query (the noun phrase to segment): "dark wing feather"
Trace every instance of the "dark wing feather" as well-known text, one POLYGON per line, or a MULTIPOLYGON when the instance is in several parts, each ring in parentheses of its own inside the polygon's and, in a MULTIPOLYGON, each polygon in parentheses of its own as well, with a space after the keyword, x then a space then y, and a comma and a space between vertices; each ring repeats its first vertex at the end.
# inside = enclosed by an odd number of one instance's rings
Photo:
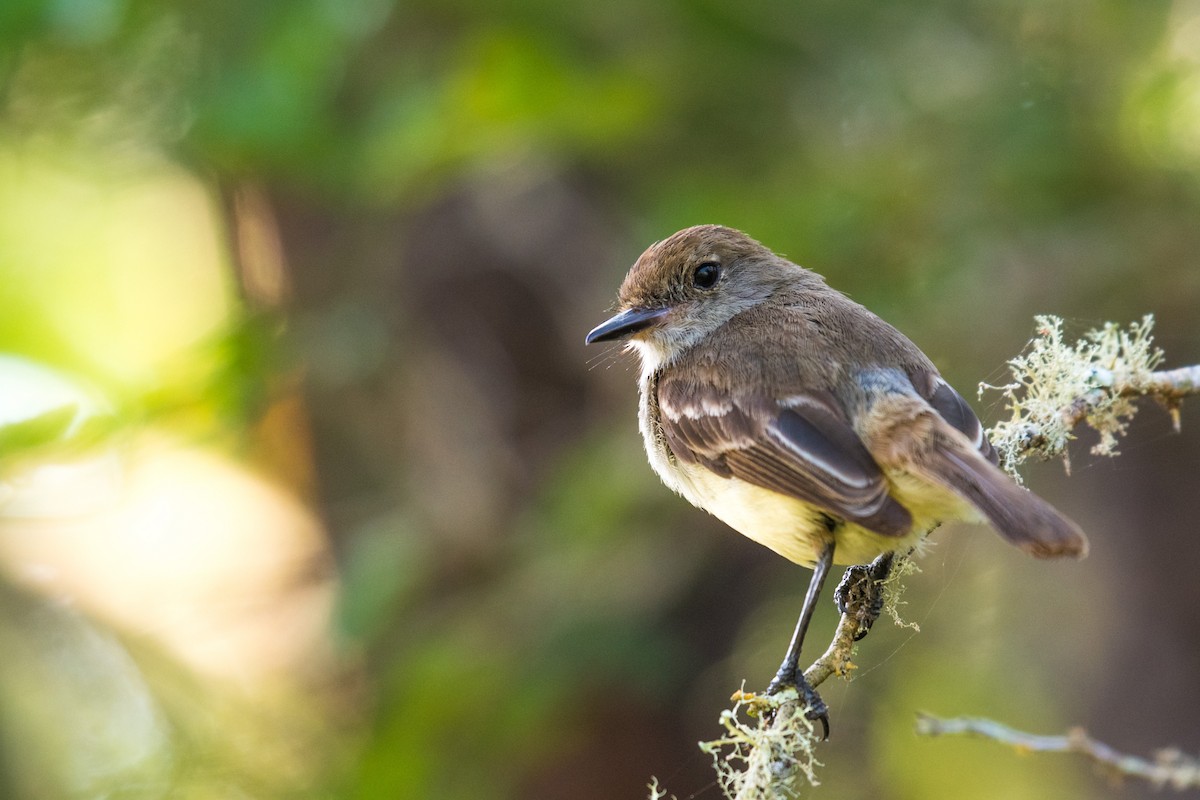
POLYGON ((790 397, 785 405, 761 399, 736 399, 708 384, 666 380, 657 387, 663 437, 677 460, 701 465, 723 477, 733 477, 807 502, 830 514, 847 520, 884 535, 901 536, 909 532, 912 521, 910 513, 888 494, 889 486, 882 472, 848 422, 833 397, 827 393, 812 393, 790 397))
POLYGON ((924 372, 910 376, 914 386, 921 395, 947 423, 964 434, 988 461, 994 465, 998 464, 998 456, 987 437, 982 424, 965 399, 943 379, 935 373, 924 372))

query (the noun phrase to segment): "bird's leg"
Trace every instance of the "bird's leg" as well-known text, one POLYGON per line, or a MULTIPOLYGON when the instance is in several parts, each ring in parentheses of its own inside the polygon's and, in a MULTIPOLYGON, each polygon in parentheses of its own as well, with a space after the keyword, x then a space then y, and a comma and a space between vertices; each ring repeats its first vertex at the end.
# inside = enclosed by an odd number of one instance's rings
POLYGON ((807 717, 812 720, 821 720, 824 738, 828 738, 828 708, 817 692, 808 682, 799 666, 800 651, 822 587, 833 561, 834 543, 831 537, 818 557, 795 630, 785 657, 776 675, 767 688, 767 694, 774 694, 790 686, 796 686, 801 700, 807 705, 807 717))
POLYGON ((886 553, 879 556, 869 565, 857 565, 849 567, 835 590, 834 599, 840 613, 844 615, 852 615, 858 623, 858 630, 854 637, 856 642, 864 637, 882 612, 884 601, 884 593, 883 584, 887 578, 894 562, 894 553, 886 553))

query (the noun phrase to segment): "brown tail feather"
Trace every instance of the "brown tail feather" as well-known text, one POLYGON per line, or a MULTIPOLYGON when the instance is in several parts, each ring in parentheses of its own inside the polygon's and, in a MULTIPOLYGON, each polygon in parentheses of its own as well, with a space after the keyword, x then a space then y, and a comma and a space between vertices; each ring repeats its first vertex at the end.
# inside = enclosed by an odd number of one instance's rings
POLYGON ((1088 549, 1087 539, 1079 527, 1038 496, 1024 489, 975 451, 961 447, 955 442, 938 450, 929 469, 929 477, 943 484, 979 510, 1005 539, 1034 556, 1041 558, 1067 556, 1084 557, 1088 549))

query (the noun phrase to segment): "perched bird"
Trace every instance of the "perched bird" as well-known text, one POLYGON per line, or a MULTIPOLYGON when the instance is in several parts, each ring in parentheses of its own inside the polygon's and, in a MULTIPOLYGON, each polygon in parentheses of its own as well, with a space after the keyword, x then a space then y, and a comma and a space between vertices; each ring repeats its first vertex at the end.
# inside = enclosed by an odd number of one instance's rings
POLYGON ((619 313, 589 332, 586 343, 624 341, 641 359, 639 422, 651 466, 667 486, 745 535, 814 572, 790 646, 768 693, 795 684, 809 707, 808 715, 828 728, 827 709, 798 668, 800 648, 823 583, 831 564, 861 565, 873 560, 885 571, 894 552, 906 552, 942 521, 985 521, 1010 542, 1036 557, 1083 556, 1088 543, 1076 524, 1002 473, 978 417, 915 344, 886 322, 826 284, 822 277, 775 254, 742 232, 718 225, 689 227, 648 248, 630 270, 619 290, 619 313))

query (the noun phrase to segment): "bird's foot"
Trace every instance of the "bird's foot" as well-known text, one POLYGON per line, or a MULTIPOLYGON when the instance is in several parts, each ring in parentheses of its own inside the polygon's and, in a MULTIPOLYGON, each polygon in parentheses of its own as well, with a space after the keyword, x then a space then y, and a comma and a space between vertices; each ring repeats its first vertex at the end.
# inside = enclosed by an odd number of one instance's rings
POLYGON ((878 559, 870 565, 858 565, 849 567, 835 590, 834 597, 838 609, 841 614, 851 616, 857 623, 858 629, 854 637, 855 641, 863 639, 883 611, 885 592, 883 586, 890 564, 890 558, 884 567, 878 559))
POLYGON ((808 681, 801 670, 793 668, 789 673, 786 667, 781 667, 766 689, 766 695, 774 695, 788 688, 795 687, 798 693, 799 701, 804 704, 806 717, 813 721, 820 721, 822 728, 822 738, 828 740, 829 734, 828 707, 817 692, 808 681))

